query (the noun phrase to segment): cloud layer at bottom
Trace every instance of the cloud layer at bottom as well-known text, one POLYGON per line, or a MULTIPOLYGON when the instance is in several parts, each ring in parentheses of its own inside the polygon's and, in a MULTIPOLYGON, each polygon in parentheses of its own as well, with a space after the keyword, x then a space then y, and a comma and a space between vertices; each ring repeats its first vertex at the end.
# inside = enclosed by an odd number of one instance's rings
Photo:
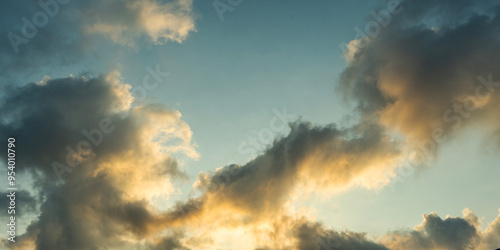
POLYGON ((329 247, 346 249, 489 249, 500 242, 500 218, 496 219, 484 232, 479 229, 479 219, 466 209, 463 218, 441 218, 433 213, 424 216, 424 222, 412 230, 403 230, 392 232, 378 239, 374 239, 363 233, 329 229, 304 212, 293 209, 293 202, 298 193, 306 195, 318 191, 333 194, 354 186, 377 189, 391 181, 390 174, 401 155, 401 142, 389 137, 383 127, 366 120, 354 126, 341 128, 334 124, 319 126, 303 121, 292 122, 290 134, 276 139, 260 156, 243 165, 229 165, 210 172, 201 172, 193 185, 196 195, 169 208, 158 206, 157 200, 166 202, 175 190, 171 180, 188 178, 175 156, 197 159, 198 155, 192 142, 192 132, 179 112, 157 105, 135 106, 130 92, 131 86, 123 82, 118 71, 94 78, 76 77, 53 79, 9 89, 1 103, 9 111, 0 114, 0 137, 17 136, 23 156, 19 162, 19 173, 31 175, 36 193, 23 192, 30 204, 24 211, 36 211, 36 218, 14 244, 4 241, 5 247, 16 249, 34 248, 39 249, 200 249, 212 247, 229 235, 241 235, 234 243, 236 248, 285 249, 319 249, 329 247))

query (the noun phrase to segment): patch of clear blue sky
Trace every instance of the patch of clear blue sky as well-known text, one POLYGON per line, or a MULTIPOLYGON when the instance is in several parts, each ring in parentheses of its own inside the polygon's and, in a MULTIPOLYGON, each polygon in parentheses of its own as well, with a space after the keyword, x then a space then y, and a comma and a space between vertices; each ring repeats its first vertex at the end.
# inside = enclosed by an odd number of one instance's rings
POLYGON ((336 81, 345 64, 341 56, 340 43, 350 41, 354 36, 353 26, 363 24, 370 5, 361 1, 347 2, 323 1, 317 4, 304 1, 244 1, 231 12, 226 12, 224 21, 220 20, 211 1, 195 1, 194 8, 201 16, 197 23, 198 32, 194 33, 182 44, 168 44, 163 47, 155 46, 140 53, 143 60, 126 59, 127 64, 124 72, 131 73, 139 82, 145 73, 144 65, 158 65, 171 73, 165 84, 149 96, 150 100, 168 103, 181 111, 194 132, 202 158, 191 166, 195 173, 200 170, 213 169, 235 161, 242 164, 250 156, 238 154, 237 146, 255 131, 268 127, 274 108, 281 110, 285 106, 288 112, 302 116, 306 120, 322 124, 337 122, 348 112, 339 95, 334 92, 336 81))
MULTIPOLYGON (((196 25, 198 31, 192 34, 181 44, 170 42, 163 46, 142 43, 135 49, 105 45, 77 65, 48 69, 43 74, 32 76, 31 82, 40 79, 44 74, 60 77, 90 71, 96 74, 107 72, 118 64, 122 65, 121 71, 125 81, 138 87, 147 73, 145 66, 157 67, 171 74, 156 90, 148 92, 147 102, 161 102, 182 112, 183 118, 194 132, 194 142, 199 145, 198 150, 201 155, 199 161, 186 161, 184 167, 191 178, 190 182, 182 183, 182 195, 175 195, 170 202, 179 199, 185 199, 197 174, 201 171, 213 170, 230 163, 245 163, 251 155, 239 154, 238 146, 256 131, 269 127, 274 108, 281 110, 285 106, 289 113, 300 115, 304 119, 318 124, 339 123, 344 115, 349 114, 351 108, 344 104, 341 96, 335 90, 339 75, 345 67, 345 61, 341 57, 340 43, 347 43, 355 37, 354 27, 364 27, 370 11, 380 5, 380 1, 286 1, 246 0, 231 12, 226 12, 224 21, 220 20, 211 1, 197 0, 194 4, 194 10, 199 16, 196 25)), ((446 215, 459 216, 462 209, 468 207, 474 210, 488 222, 495 217, 500 203, 492 204, 493 188, 484 183, 495 183, 491 176, 498 176, 495 164, 499 157, 473 152, 480 143, 465 143, 480 135, 474 133, 459 139, 451 146, 444 145, 443 154, 432 167, 397 185, 395 191, 385 189, 377 193, 369 190, 355 189, 324 201, 314 199, 308 203, 318 211, 318 218, 330 226, 379 235, 390 229, 413 226, 421 222, 421 214, 436 211, 442 216, 446 215)))

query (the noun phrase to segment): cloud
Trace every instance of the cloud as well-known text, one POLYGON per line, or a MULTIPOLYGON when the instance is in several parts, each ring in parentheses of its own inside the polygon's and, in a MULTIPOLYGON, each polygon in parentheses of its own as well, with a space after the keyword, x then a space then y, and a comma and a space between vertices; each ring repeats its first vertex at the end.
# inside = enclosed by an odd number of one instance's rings
MULTIPOLYGON (((359 233, 348 231, 339 231, 332 229, 326 229, 321 223, 312 221, 305 217, 298 217, 284 216, 275 220, 271 227, 258 233, 264 236, 261 241, 261 245, 256 248, 261 250, 268 249, 297 249, 301 250, 314 249, 328 249, 351 250, 359 249, 360 250, 386 250, 387 248, 380 244, 368 239, 364 233, 359 233)), ((256 234, 256 237, 260 236, 256 234)))
POLYGON ((45 85, 38 85, 33 83, 20 87, 9 86, 4 99, 0 100, 1 106, 6 109, 0 116, 2 127, 0 133, 1 137, 15 136, 18 142, 31 142, 29 143, 20 143, 19 148, 26 153, 26 157, 21 158, 19 164, 27 168, 33 166, 48 173, 52 173, 51 163, 55 160, 66 163, 67 148, 74 149, 77 144, 87 137, 81 132, 85 129, 89 131, 98 127, 101 120, 107 118, 114 120, 118 119, 118 112, 130 108, 133 97, 127 92, 132 86, 120 82, 118 73, 113 73, 90 79, 84 76, 80 77, 73 77, 49 80, 45 85))
POLYGON ((170 1, 148 0, 135 1, 107 0, 76 1, 58 0, 30 1, 0 1, 0 22, 7 25, 0 27, 0 32, 7 35, 0 37, 0 64, 6 73, 2 78, 20 84, 18 74, 30 74, 50 70, 54 66, 68 65, 81 63, 85 59, 102 59, 98 54, 99 49, 106 45, 99 36, 109 39, 113 44, 117 44, 136 47, 142 43, 150 43, 162 45, 170 41, 181 43, 195 30, 195 16, 192 9, 192 0, 174 0, 170 1))
POLYGON ((360 233, 345 231, 328 230, 324 228, 324 226, 317 222, 313 223, 308 221, 302 221, 294 226, 293 232, 296 239, 296 244, 295 248, 303 250, 310 249, 317 249, 318 247, 321 249, 338 249, 353 250, 357 249, 364 250, 386 250, 387 248, 366 238, 366 233, 360 233))
MULTIPOLYGON (((482 247, 486 249, 487 248, 491 249, 500 247, 500 213, 499 214, 495 220, 491 223, 489 225, 484 231, 483 234, 483 241, 481 244, 482 247)), ((500 208, 499 211, 500 212, 500 208)))
MULTIPOLYGON (((281 212, 288 197, 301 182, 308 185, 311 191, 320 189, 341 190, 350 185, 359 185, 374 188, 384 184, 387 180, 385 175, 399 154, 398 147, 398 142, 386 137, 380 128, 369 124, 362 124, 351 128, 341 129, 332 124, 327 126, 315 126, 307 122, 296 122, 291 125, 291 131, 287 136, 278 139, 261 155, 244 165, 230 165, 219 169, 213 173, 200 173, 194 187, 203 192, 201 200, 204 208, 200 209, 192 209, 194 214, 209 208, 211 211, 234 210, 243 215, 247 222, 250 218, 257 220, 262 216, 272 217, 281 212), (372 179, 377 179, 381 183, 371 183, 372 179), (377 178, 373 177, 373 173, 378 173, 377 178), (218 210, 214 206, 224 208, 218 210)), ((187 216, 191 213, 182 213, 181 216, 187 216)))
POLYGON ((500 246, 499 242, 500 236, 498 229, 498 223, 500 215, 482 232, 480 228, 481 224, 479 218, 473 212, 466 208, 463 212, 463 217, 451 217, 447 216, 444 220, 435 213, 423 214, 423 222, 412 230, 400 230, 389 233, 380 242, 391 249, 444 249, 449 250, 473 249, 480 250, 495 249, 500 246))
POLYGON ((123 83, 118 71, 92 78, 83 76, 54 79, 46 78, 44 84, 31 83, 18 87, 10 87, 0 104, 6 109, 0 116, 0 137, 16 137, 16 149, 24 155, 18 159, 16 171, 20 174, 27 173, 32 174, 41 203, 38 217, 12 247, 34 246, 38 249, 84 249, 101 247, 118 248, 135 246, 145 239, 153 242, 165 228, 156 224, 156 219, 161 215, 163 207, 158 207, 154 199, 166 200, 174 190, 170 180, 174 178, 187 178, 173 154, 183 157, 196 159, 198 155, 191 141, 192 133, 188 125, 182 120, 180 112, 157 105, 134 106, 129 84, 123 83), (64 179, 58 180, 58 173, 64 179))
MULTIPOLYGON (((218 169, 214 172, 200 173, 193 187, 202 192, 200 196, 179 203, 161 216, 157 223, 165 228, 179 227, 189 231, 202 230, 200 234, 190 234, 190 239, 200 237, 207 233, 209 238, 216 237, 218 231, 243 227, 247 230, 255 230, 272 222, 276 218, 287 216, 292 213, 288 206, 294 192, 306 190, 307 194, 323 190, 328 193, 337 192, 354 185, 377 188, 386 184, 390 180, 385 174, 392 169, 399 154, 399 143, 386 136, 380 127, 366 123, 347 128, 339 128, 333 124, 325 126, 316 126, 306 122, 298 121, 290 124, 291 130, 289 134, 276 140, 260 155, 244 165, 229 165, 218 169)), ((344 234, 339 236, 347 244, 352 239, 364 239, 362 235, 344 234)))
POLYGON ((480 220, 473 212, 466 208, 463 212, 463 217, 452 217, 448 216, 444 219, 433 213, 423 215, 423 222, 412 229, 402 229, 390 232, 376 239, 370 239, 363 233, 348 231, 340 231, 333 229, 328 229, 320 223, 304 217, 283 216, 273 220, 273 225, 253 236, 257 238, 259 233, 266 236, 257 249, 325 249, 352 250, 356 249, 363 250, 387 249, 402 250, 406 249, 425 250, 458 250, 465 249, 486 250, 499 248, 500 235, 498 229, 498 223, 500 215, 482 232, 480 220))
POLYGON ((169 2, 160 2, 156 0, 124 1, 106 0, 108 1, 87 1, 79 4, 82 8, 82 16, 84 20, 83 30, 90 34, 95 33, 102 34, 112 39, 113 42, 124 45, 134 45, 136 40, 142 36, 147 36, 154 44, 163 44, 168 41, 173 41, 181 43, 191 32, 196 31, 195 26, 195 18, 192 12, 192 0, 177 0, 169 2))
POLYGON ((185 250, 190 248, 185 247, 183 243, 181 241, 185 236, 183 232, 177 231, 173 231, 172 233, 167 236, 164 237, 156 243, 151 245, 149 249, 158 250, 170 249, 173 250, 185 250))
POLYGON ((497 2, 487 1, 479 3, 467 0, 459 1, 407 1, 403 3, 401 14, 392 17, 392 21, 378 33, 351 42, 347 54, 350 59, 342 75, 338 89, 343 92, 347 99, 356 103, 357 110, 366 116, 377 116, 380 125, 404 135, 411 147, 425 146, 428 154, 435 154, 439 144, 470 125, 478 124, 491 133, 499 128, 499 121, 493 115, 499 107, 498 89, 500 76, 498 72, 500 65, 498 61, 500 45, 499 37, 500 17, 495 10, 500 8, 497 2))

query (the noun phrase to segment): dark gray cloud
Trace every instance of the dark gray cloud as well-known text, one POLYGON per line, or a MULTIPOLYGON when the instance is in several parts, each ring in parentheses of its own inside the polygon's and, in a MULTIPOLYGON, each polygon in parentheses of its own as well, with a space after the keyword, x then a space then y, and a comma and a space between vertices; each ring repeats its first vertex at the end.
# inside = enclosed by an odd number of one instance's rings
MULTIPOLYGON (((359 178, 369 171, 379 172, 380 176, 383 180, 386 164, 390 165, 398 155, 398 142, 385 136, 382 129, 372 124, 363 124, 350 128, 338 128, 333 124, 326 126, 315 126, 307 122, 297 122, 290 124, 291 132, 286 136, 276 139, 272 145, 262 154, 243 166, 231 165, 219 169, 213 173, 200 173, 195 187, 204 192, 198 201, 190 200, 187 204, 179 205, 178 209, 186 212, 172 211, 172 220, 204 213, 210 217, 214 216, 212 212, 221 211, 225 209, 231 209, 250 214, 255 221, 263 216, 268 218, 280 214, 283 204, 299 182, 308 182, 316 189, 333 188, 343 188, 348 185, 352 185, 353 178, 359 178), (194 209, 188 209, 194 204, 198 206, 194 209)), ((367 183, 356 183, 360 185, 371 185, 367 183)))
POLYGON ((151 245, 149 249, 158 250, 186 250, 190 249, 186 247, 181 241, 185 236, 183 232, 179 231, 173 231, 172 233, 167 236, 163 237, 158 243, 151 245))
POLYGON ((19 74, 27 75, 63 65, 77 64, 84 59, 103 59, 98 54, 103 45, 110 46, 103 41, 109 40, 113 43, 136 47, 137 43, 142 42, 158 44, 164 44, 168 41, 183 42, 191 32, 195 31, 195 18, 192 12, 192 0, 155 1, 153 0, 103 1, 98 0, 86 1, 56 0, 44 0, 14 1, 9 0, 0 2, 0 53, 0 65, 4 71, 2 80, 23 84, 19 81, 19 74), (98 39, 101 35, 105 39, 98 39))
MULTIPOLYGON (((256 227, 261 223, 270 223, 276 219, 287 215, 285 204, 296 190, 297 186, 306 183, 310 184, 311 190, 340 189, 350 185, 371 185, 363 182, 364 175, 383 177, 386 170, 390 169, 390 164, 399 154, 399 143, 387 137, 382 129, 376 125, 365 123, 348 128, 339 128, 335 125, 317 126, 307 122, 298 121, 290 124, 291 130, 289 134, 277 139, 260 155, 244 165, 230 165, 208 173, 200 173, 194 187, 202 192, 200 196, 178 204, 162 215, 158 223, 166 228, 179 227, 189 230, 205 230, 208 234, 217 230, 239 226, 245 226, 250 229, 256 227), (355 178, 359 182, 352 182, 355 178)), ((309 229, 318 235, 320 224, 304 223, 300 226, 292 223, 279 231, 297 236, 287 236, 287 241, 298 242, 299 249, 307 249, 312 243, 303 237, 309 229)), ((346 232, 329 235, 344 244, 345 249, 355 249, 360 246, 366 249, 385 249, 367 239, 361 234, 346 232)), ((272 224, 282 224, 282 220, 272 224)), ((271 249, 280 249, 281 245, 271 249)))
POLYGON ((147 209, 144 203, 138 202, 128 202, 124 200, 122 191, 111 186, 104 177, 100 176, 96 178, 80 178, 76 181, 69 183, 65 187, 57 189, 47 197, 40 210, 41 214, 36 222, 31 224, 26 235, 33 235, 33 239, 26 239, 34 241, 37 249, 97 249, 104 246, 111 247, 118 247, 126 244, 121 237, 131 234, 140 237, 147 233, 147 223, 151 223, 152 216, 147 209))
POLYGON ((464 217, 446 217, 444 220, 435 213, 423 214, 423 222, 412 230, 401 230, 392 232, 386 235, 382 242, 391 249, 451 249, 457 250, 474 249, 493 249, 495 246, 488 244, 485 240, 488 234, 487 232, 481 232, 479 218, 465 208, 464 213, 464 217))
POLYGON ((493 115, 499 107, 498 94, 500 74, 500 53, 500 27, 499 4, 495 1, 485 1, 479 2, 470 0, 452 1, 424 1, 404 1, 401 14, 393 15, 389 25, 378 32, 356 41, 350 43, 351 48, 346 55, 348 61, 347 67, 342 74, 338 89, 342 91, 347 99, 356 103, 358 110, 367 117, 378 116, 381 125, 399 132, 407 138, 410 144, 430 144, 432 138, 435 142, 427 148, 429 152, 435 153, 438 144, 465 127, 464 124, 480 123, 491 133, 499 128, 499 121, 493 115))
POLYGON ((293 218, 287 216, 283 216, 273 222, 271 228, 263 233, 267 235, 267 244, 260 246, 256 249, 295 249, 306 250, 310 249, 323 250, 388 250, 385 246, 368 238, 365 233, 358 233, 345 230, 341 231, 326 228, 321 223, 311 221, 305 217, 293 218))
MULTIPOLYGON (((106 75, 88 79, 84 77, 73 77, 50 80, 46 85, 38 85, 33 83, 20 87, 13 87, 7 88, 5 98, 0 101, 0 105, 4 111, 0 116, 0 123, 2 127, 0 135, 3 139, 12 136, 16 138, 16 147, 24 156, 18 159, 18 171, 33 167, 47 173, 48 178, 54 177, 51 164, 55 161, 67 164, 66 158, 69 152, 67 148, 77 151, 76 147, 80 141, 89 139, 82 133, 84 129, 88 131, 98 128, 103 119, 116 122, 110 126, 116 127, 120 123, 127 127, 132 126, 120 122, 116 109, 123 109, 120 95, 128 95, 121 87, 106 80, 106 75)), ((115 132, 108 135, 112 138, 115 145, 131 145, 126 139, 115 135, 125 132, 119 126, 115 132)), ((113 146, 107 147, 111 140, 103 140, 105 147, 95 147, 94 151, 113 148, 113 146)), ((124 102, 132 102, 131 96, 125 96, 124 102)))
POLYGON ((485 250, 498 248, 500 236, 498 228, 500 215, 482 232, 480 219, 468 209, 464 209, 462 217, 447 217, 443 219, 435 213, 423 214, 423 222, 412 229, 402 229, 390 232, 376 239, 369 239, 365 233, 328 229, 319 222, 314 222, 306 218, 293 218, 285 216, 275 220, 271 229, 265 232, 271 241, 257 249, 325 249, 352 250, 356 249, 375 250, 389 249, 400 250, 408 249, 423 250, 464 250, 468 249, 485 250))
MULTIPOLYGON (((16 172, 32 174, 40 202, 39 217, 28 228, 26 233, 19 236, 17 243, 8 246, 14 248, 35 247, 39 249, 88 249, 133 247, 142 239, 152 237, 164 229, 156 224, 160 214, 152 204, 151 199, 154 195, 167 195, 173 191, 169 178, 185 177, 175 158, 170 157, 168 152, 186 153, 190 157, 197 157, 191 145, 191 130, 180 118, 180 113, 157 105, 131 107, 133 99, 129 91, 130 85, 122 83, 118 71, 93 78, 73 77, 49 80, 43 83, 11 87, 0 102, 4 111, 0 116, 0 137, 5 138, 12 136, 16 138, 16 148, 18 156, 16 172), (173 138, 175 142, 169 143, 167 148, 152 139, 168 142, 167 138, 173 138), (57 171, 64 172, 61 180, 57 178, 57 171), (148 195, 144 195, 144 190, 149 190, 148 195)), ((18 195, 21 213, 35 206, 35 199, 22 192, 18 195)))
POLYGON ((353 250, 386 250, 389 249, 380 244, 366 238, 366 234, 347 231, 326 230, 320 223, 315 223, 304 221, 294 226, 293 232, 296 239, 296 249, 304 250, 309 249, 324 249, 353 250))

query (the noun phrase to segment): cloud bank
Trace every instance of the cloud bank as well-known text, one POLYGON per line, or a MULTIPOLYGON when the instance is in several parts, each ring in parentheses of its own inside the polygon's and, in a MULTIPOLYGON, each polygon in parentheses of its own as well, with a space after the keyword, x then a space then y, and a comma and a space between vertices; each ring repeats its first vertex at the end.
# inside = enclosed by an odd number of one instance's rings
POLYGON ((465 129, 474 125, 478 125, 491 135, 498 131, 500 124, 495 114, 499 107, 499 93, 500 82, 498 54, 500 46, 499 36, 500 18, 498 14, 499 4, 493 1, 476 2, 467 0, 457 1, 424 1, 405 1, 402 5, 402 14, 393 17, 388 26, 383 28, 377 33, 352 41, 346 54, 348 62, 347 67, 342 74, 338 88, 347 99, 354 102, 359 112, 366 116, 376 116, 380 125, 404 136, 409 146, 416 148, 430 158, 438 151, 438 146, 465 129))
POLYGON ((118 71, 94 78, 74 77, 48 80, 43 84, 32 83, 19 87, 10 88, 7 97, 0 103, 5 111, 0 115, 1 127, 0 134, 2 138, 16 135, 18 153, 23 151, 23 157, 19 159, 17 172, 32 174, 41 203, 38 217, 12 247, 36 246, 36 249, 85 249, 102 247, 117 248, 121 246, 132 246, 142 239, 158 233, 154 221, 162 208, 153 204, 153 198, 166 200, 174 190, 170 179, 185 178, 185 173, 181 170, 178 162, 171 154, 183 155, 196 159, 198 155, 191 141, 192 133, 188 125, 182 120, 179 112, 156 105, 142 106, 132 106, 133 99, 129 91, 131 86, 122 82, 118 71))

